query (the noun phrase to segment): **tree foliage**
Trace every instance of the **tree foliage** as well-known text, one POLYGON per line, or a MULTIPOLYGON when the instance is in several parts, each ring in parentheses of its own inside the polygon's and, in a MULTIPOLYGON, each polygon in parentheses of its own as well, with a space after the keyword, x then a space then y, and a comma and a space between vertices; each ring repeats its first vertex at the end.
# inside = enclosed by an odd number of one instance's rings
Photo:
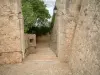
POLYGON ((22 0, 22 9, 24 18, 25 32, 26 33, 33 33, 40 34, 44 33, 44 29, 46 34, 48 31, 47 30, 50 26, 50 24, 48 20, 49 18, 50 20, 50 15, 47 9, 46 10, 46 6, 42 0, 22 0))

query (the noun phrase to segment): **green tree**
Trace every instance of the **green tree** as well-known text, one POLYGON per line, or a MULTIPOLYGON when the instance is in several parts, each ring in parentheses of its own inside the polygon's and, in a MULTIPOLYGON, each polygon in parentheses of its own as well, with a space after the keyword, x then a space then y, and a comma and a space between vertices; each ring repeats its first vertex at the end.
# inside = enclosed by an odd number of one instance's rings
MULTIPOLYGON (((36 33, 40 34, 38 33, 42 34, 41 31, 44 30, 44 27, 48 29, 50 26, 49 27, 50 22, 49 24, 48 19, 50 19, 50 15, 47 9, 46 10, 46 6, 42 0, 22 0, 22 9, 24 18, 25 32, 26 33, 36 33)), ((46 30, 45 33, 47 32, 46 30)))

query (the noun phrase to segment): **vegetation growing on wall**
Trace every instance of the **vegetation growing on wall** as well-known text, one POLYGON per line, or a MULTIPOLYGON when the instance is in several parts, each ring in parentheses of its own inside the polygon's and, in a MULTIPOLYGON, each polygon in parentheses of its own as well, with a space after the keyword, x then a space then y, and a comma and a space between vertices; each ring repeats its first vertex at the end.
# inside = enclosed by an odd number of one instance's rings
POLYGON ((50 15, 47 9, 46 10, 46 6, 42 0, 22 0, 22 9, 24 18, 24 22, 25 30, 24 28, 25 33, 32 33, 30 34, 37 33, 35 34, 40 35, 48 33, 50 29, 50 22, 47 20, 50 19, 50 15))

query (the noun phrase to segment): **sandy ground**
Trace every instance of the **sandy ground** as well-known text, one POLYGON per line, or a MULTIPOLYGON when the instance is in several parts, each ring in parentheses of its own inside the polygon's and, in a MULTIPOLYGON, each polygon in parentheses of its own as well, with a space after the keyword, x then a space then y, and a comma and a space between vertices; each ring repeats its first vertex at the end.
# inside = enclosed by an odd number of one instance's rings
POLYGON ((46 38, 43 42, 43 40, 39 40, 41 41, 37 44, 36 54, 31 54, 25 58, 25 59, 22 63, 14 64, 4 65, 0 65, 0 75, 72 75, 69 69, 68 70, 69 66, 65 63, 62 63, 58 60, 56 56, 53 52, 49 47, 49 44, 46 40, 45 42, 46 38))

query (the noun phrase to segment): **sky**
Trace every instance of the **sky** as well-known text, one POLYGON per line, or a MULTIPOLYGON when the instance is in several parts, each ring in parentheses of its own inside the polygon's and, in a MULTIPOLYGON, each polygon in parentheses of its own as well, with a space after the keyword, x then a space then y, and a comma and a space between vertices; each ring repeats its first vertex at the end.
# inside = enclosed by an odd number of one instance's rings
POLYGON ((48 9, 51 16, 53 15, 53 11, 55 4, 56 0, 44 0, 45 4, 47 5, 47 9, 48 9))

